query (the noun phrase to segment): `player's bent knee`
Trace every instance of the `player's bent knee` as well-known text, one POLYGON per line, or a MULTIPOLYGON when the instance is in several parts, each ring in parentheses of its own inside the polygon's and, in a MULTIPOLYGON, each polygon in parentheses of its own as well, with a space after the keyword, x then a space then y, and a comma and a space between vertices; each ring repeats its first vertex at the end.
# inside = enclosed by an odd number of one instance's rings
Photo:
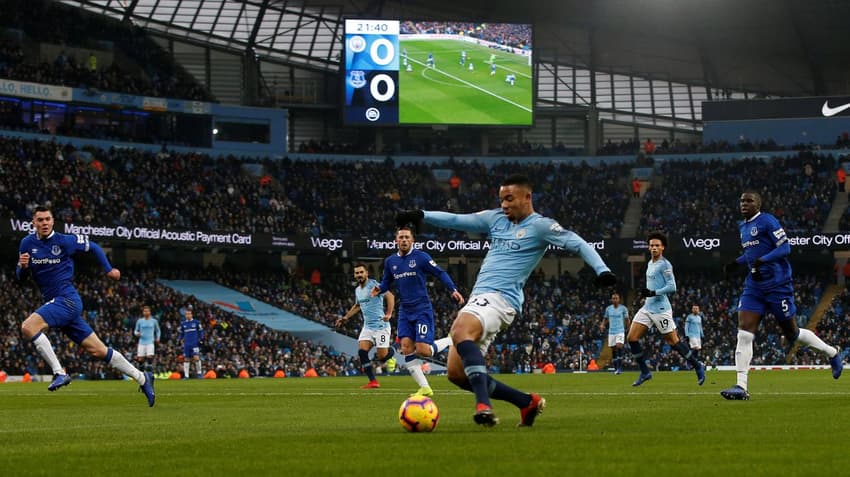
POLYGON ((467 380, 466 374, 462 371, 453 370, 449 369, 447 372, 447 376, 450 382, 460 387, 463 387, 467 380))

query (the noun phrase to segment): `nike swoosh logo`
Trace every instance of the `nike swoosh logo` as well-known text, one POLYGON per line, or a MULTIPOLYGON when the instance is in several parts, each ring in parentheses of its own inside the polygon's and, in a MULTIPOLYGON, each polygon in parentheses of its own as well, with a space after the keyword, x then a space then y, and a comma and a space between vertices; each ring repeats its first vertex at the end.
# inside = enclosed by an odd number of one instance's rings
POLYGON ((831 109, 828 104, 828 100, 823 103, 822 109, 822 115, 825 117, 830 117, 840 113, 845 110, 850 109, 850 103, 835 107, 831 109))

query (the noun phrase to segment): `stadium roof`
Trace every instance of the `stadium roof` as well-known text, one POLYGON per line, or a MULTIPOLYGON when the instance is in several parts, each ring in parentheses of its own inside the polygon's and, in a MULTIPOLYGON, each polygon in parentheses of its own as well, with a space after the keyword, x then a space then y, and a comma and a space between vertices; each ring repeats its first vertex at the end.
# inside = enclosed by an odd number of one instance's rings
POLYGON ((850 32, 845 23, 850 16, 850 2, 839 0, 566 0, 551 1, 483 0, 466 1, 434 0, 385 1, 378 0, 62 0, 66 3, 115 17, 128 19, 142 26, 177 39, 200 42, 240 52, 253 47, 262 58, 336 72, 344 17, 361 17, 532 23, 535 28, 534 48, 539 61, 587 67, 591 69, 709 86, 716 88, 787 96, 850 95, 850 62, 846 53, 850 32))

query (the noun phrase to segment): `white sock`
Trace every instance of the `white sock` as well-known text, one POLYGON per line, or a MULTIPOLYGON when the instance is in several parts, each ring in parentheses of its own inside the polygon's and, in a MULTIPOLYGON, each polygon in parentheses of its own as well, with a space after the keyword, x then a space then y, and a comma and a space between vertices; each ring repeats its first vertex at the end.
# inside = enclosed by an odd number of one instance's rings
POLYGON ((184 361, 184 375, 186 378, 190 378, 190 361, 184 361))
POLYGON ((748 390, 748 373, 753 354, 753 349, 752 345, 754 340, 754 334, 750 332, 742 330, 738 330, 736 351, 735 354, 735 362, 737 374, 737 384, 744 389, 748 390))
POLYGON ((112 353, 111 359, 108 362, 111 366, 117 369, 126 375, 131 377, 141 385, 145 384, 145 378, 144 373, 131 364, 120 352, 111 349, 112 353))
POLYGON ((810 330, 804 328, 800 328, 797 340, 801 343, 822 352, 832 359, 837 353, 837 349, 827 344, 810 330))
POLYGON ((31 341, 36 348, 38 352, 52 370, 54 374, 64 374, 64 370, 57 357, 47 336, 43 333, 39 333, 37 337, 31 341))
POLYGON ((435 350, 434 355, 438 354, 453 344, 450 336, 449 336, 434 341, 435 350))
POLYGON ((416 383, 421 387, 428 387, 429 385, 427 380, 421 368, 421 361, 417 358, 412 359, 408 361, 407 359, 409 355, 405 355, 405 366, 408 371, 413 378, 416 383))
POLYGON ((198 362, 195 362, 196 367, 198 376, 202 376, 203 374, 202 366, 200 361, 196 361, 198 362))

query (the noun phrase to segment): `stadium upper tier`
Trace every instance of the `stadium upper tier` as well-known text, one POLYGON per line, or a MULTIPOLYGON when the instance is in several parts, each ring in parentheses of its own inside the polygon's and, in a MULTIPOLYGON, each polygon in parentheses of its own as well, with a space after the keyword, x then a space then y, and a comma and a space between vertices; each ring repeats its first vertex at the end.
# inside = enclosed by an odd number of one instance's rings
POLYGON ((4 2, 3 15, 0 15, 0 78, 142 95, 208 101, 212 99, 209 93, 172 59, 171 55, 157 44, 140 28, 56 2, 36 0, 9 0, 4 2))
MULTIPOLYGON (((603 165, 505 162, 489 166, 482 163, 450 161, 444 163, 403 165, 365 160, 359 162, 268 160, 250 163, 237 158, 215 159, 202 154, 154 153, 129 148, 81 149, 46 141, 0 138, 0 166, 4 172, 1 178, 0 215, 27 221, 35 204, 50 203, 58 221, 77 224, 126 225, 208 231, 283 233, 330 237, 364 237, 393 239, 394 215, 400 210, 416 208, 470 213, 498 207, 498 183, 510 173, 526 173, 535 185, 534 205, 540 213, 552 217, 589 240, 619 237, 630 200, 631 164, 603 165), (434 170, 448 170, 460 179, 460 186, 454 194, 446 179, 438 180, 434 170)), ((674 234, 709 235, 729 234, 736 230, 738 196, 743 189, 756 188, 765 197, 765 209, 779 216, 789 230, 820 232, 832 205, 836 159, 803 151, 789 159, 748 159, 720 162, 668 161, 656 167, 639 214, 641 225, 637 237, 654 228, 674 234)), ((424 233, 446 238, 460 237, 455 232, 429 229, 424 233)))

